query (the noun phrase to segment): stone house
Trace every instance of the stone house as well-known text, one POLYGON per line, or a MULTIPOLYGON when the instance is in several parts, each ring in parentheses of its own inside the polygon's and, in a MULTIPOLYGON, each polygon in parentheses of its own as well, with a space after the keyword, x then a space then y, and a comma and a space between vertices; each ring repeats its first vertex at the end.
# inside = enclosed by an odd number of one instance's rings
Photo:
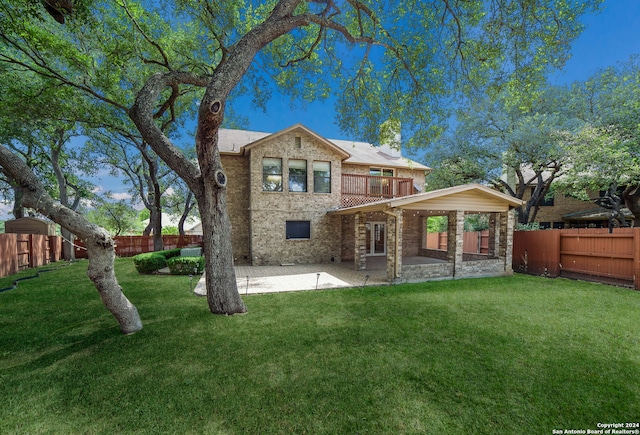
POLYGON ((389 281, 418 281, 433 278, 511 274, 511 246, 514 221, 512 209, 521 205, 520 201, 483 186, 471 185, 425 193, 425 176, 431 170, 426 166, 403 157, 400 152, 387 146, 377 147, 367 143, 324 138, 299 123, 276 133, 269 133, 221 129, 219 133, 219 148, 224 169, 228 176, 228 208, 232 224, 232 240, 235 264, 269 265, 350 262, 357 269, 367 268, 367 261, 375 257, 385 262, 389 281), (465 213, 486 213, 490 215, 490 253, 479 258, 471 258, 462 252, 462 226, 465 213), (436 215, 448 215, 450 244, 446 251, 434 252, 426 248, 426 218, 436 215))

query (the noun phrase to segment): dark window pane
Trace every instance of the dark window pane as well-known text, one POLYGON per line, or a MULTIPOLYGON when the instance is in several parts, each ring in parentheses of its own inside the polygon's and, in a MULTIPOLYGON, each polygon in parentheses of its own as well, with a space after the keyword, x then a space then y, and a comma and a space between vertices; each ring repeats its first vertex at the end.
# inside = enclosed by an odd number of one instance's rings
POLYGON ((286 221, 286 239, 310 239, 310 221, 286 221))

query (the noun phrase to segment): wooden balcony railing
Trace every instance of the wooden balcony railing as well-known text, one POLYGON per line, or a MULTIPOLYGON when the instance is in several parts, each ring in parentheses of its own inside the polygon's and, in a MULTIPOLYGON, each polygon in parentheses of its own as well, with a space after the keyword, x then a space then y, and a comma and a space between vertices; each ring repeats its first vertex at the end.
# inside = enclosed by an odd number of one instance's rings
POLYGON ((380 200, 406 196, 411 195, 414 190, 413 179, 407 178, 376 176, 349 174, 342 174, 341 182, 342 190, 342 207, 348 207, 363 204, 380 200))

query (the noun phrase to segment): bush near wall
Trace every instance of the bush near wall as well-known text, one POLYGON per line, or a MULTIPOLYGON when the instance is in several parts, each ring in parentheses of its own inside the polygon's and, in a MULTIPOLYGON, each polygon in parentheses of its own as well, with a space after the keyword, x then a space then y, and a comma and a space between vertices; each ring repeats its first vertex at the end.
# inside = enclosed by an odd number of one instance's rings
POLYGON ((204 256, 192 257, 184 257, 175 257, 167 260, 167 266, 169 267, 171 275, 190 275, 199 274, 203 272, 204 268, 204 256))
POLYGON ((181 250, 178 248, 175 249, 139 254, 133 257, 133 261, 137 271, 142 274, 151 274, 162 268, 167 267, 167 260, 179 256, 181 250))

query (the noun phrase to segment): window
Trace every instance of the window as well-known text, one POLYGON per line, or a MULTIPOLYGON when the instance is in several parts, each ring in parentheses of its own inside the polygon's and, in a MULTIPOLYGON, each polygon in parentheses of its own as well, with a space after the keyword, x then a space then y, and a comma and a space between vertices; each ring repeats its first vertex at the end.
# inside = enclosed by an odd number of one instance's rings
POLYGON ((370 175, 373 176, 393 177, 394 175, 394 171, 393 169, 381 168, 372 168, 374 167, 370 168, 370 175))
POLYGON ((286 221, 286 239, 310 239, 310 221, 286 221))
POLYGON ((331 166, 330 162, 315 161, 313 162, 314 180, 314 193, 331 193, 331 166))
POLYGON ((394 173, 393 169, 382 168, 378 168, 370 167, 370 176, 377 177, 381 177, 379 180, 374 178, 370 180, 370 192, 369 192, 371 196, 383 196, 388 197, 393 195, 393 182, 387 178, 382 178, 383 177, 393 177, 394 173))
POLYGON ((307 192, 307 164, 306 160, 289 160, 289 192, 307 192))
POLYGON ((282 192, 282 159, 276 158, 263 158, 263 190, 266 191, 278 192, 282 192))

